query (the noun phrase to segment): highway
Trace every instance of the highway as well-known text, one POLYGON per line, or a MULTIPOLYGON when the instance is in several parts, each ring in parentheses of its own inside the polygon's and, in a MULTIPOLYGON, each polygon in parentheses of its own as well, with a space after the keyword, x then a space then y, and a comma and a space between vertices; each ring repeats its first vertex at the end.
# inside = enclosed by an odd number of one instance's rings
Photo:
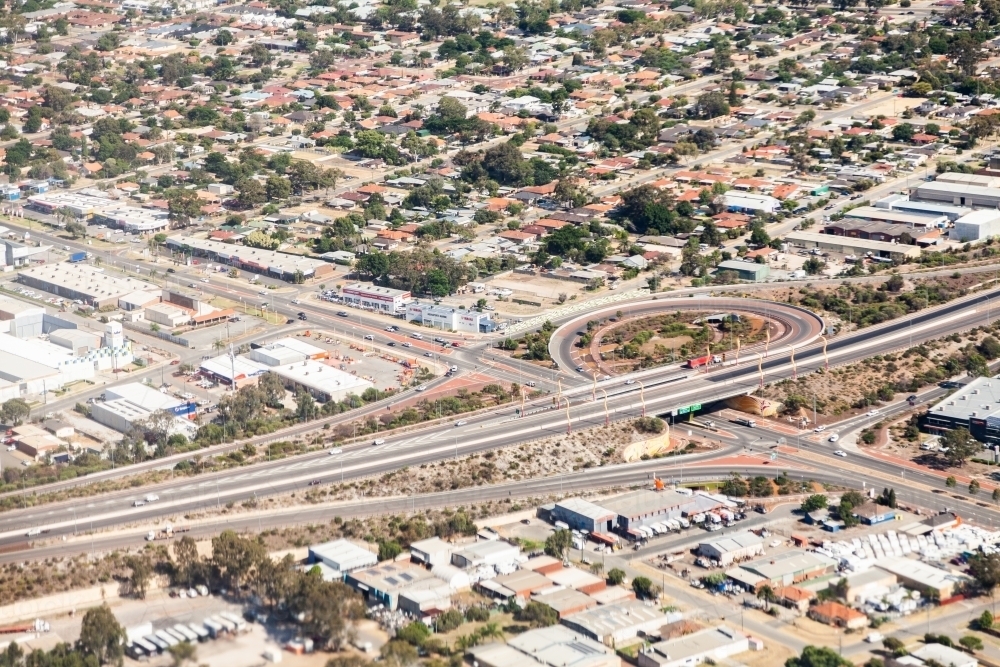
MULTIPOLYGON (((78 500, 10 511, 0 515, 0 544, 22 541, 28 528, 49 529, 56 535, 79 530, 79 523, 93 521, 95 529, 125 524, 148 523, 158 518, 179 516, 184 512, 307 488, 309 481, 328 483, 357 478, 533 440, 604 423, 604 402, 590 400, 590 387, 579 387, 567 393, 568 409, 552 409, 553 397, 533 404, 524 418, 515 418, 513 406, 469 419, 463 426, 445 425, 388 437, 385 444, 376 448, 365 444, 346 447, 341 455, 331 456, 323 452, 195 477, 181 477, 155 486, 107 494, 86 501, 78 500), (148 492, 156 492, 161 500, 137 509, 130 506, 148 492)), ((994 290, 836 339, 827 346, 831 364, 843 364, 985 323, 987 299, 1000 297, 1000 290, 994 290)), ((707 373, 698 373, 679 384, 671 381, 675 369, 665 369, 659 379, 645 380, 643 392, 646 414, 664 414, 675 408, 695 403, 708 405, 722 397, 751 391, 759 384, 757 364, 743 362, 738 368, 730 364, 707 373)), ((626 385, 618 378, 597 383, 608 395, 608 419, 619 420, 639 416, 644 408, 635 385, 626 385)), ((790 376, 792 367, 778 349, 762 365, 768 382, 790 376)), ((821 347, 814 345, 796 354, 799 373, 807 373, 824 365, 821 347)), ((864 463, 880 475, 898 474, 894 465, 872 459, 864 463)), ((818 444, 815 452, 829 457, 829 448, 818 444)), ((924 498, 925 506, 939 507, 930 494, 924 498)), ((562 482, 535 480, 541 485, 562 482)), ((842 464, 841 460, 830 457, 831 463, 842 464)), ((619 466, 626 475, 632 468, 619 466)), ((555 335, 552 344, 560 345, 555 335)))

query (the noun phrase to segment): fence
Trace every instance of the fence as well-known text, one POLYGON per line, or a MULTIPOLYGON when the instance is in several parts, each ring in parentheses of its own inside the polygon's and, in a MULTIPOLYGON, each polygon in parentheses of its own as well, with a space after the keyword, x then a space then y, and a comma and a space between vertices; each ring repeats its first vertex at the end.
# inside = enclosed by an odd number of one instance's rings
POLYGON ((129 322, 122 322, 124 328, 144 334, 156 336, 161 339, 193 350, 195 346, 187 339, 173 335, 169 333, 161 331, 152 331, 129 322))

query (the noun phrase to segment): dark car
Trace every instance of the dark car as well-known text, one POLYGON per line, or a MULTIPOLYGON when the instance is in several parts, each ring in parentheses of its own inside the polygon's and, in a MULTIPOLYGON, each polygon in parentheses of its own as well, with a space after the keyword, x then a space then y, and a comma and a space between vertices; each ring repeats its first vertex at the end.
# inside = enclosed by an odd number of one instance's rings
POLYGON ((389 346, 393 346, 392 347, 396 346, 396 344, 394 341, 390 341, 386 344, 389 346))
POLYGON ((341 317, 349 317, 349 314, 345 311, 338 311, 336 314, 341 317))
POLYGON ((310 486, 320 485, 322 483, 321 480, 313 480, 308 483, 309 487, 310 486))
POLYGON ((298 319, 304 321, 306 321, 308 319, 306 314, 301 312, 299 313, 298 314, 298 319))
POLYGON ((173 268, 167 268, 166 272, 169 273, 176 273, 176 270, 173 268))

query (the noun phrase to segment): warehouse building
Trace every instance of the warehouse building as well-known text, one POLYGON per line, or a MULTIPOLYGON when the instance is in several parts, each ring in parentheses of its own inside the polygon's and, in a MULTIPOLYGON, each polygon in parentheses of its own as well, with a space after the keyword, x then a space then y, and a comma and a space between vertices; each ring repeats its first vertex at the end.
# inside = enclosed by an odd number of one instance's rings
POLYGON ((770 556, 747 563, 742 564, 740 568, 760 577, 773 588, 792 585, 836 571, 837 561, 816 552, 794 549, 776 556, 770 556))
POLYGON ((603 507, 579 498, 569 498, 555 503, 550 515, 553 521, 558 520, 567 524, 571 529, 584 530, 591 532, 613 532, 616 521, 616 513, 603 507))
POLYGON ((26 207, 47 214, 54 214, 62 210, 67 212, 75 218, 85 220, 90 218, 98 210, 116 206, 117 202, 110 198, 75 192, 61 192, 59 193, 45 193, 32 196, 27 199, 26 207))
POLYGON ((921 425, 925 430, 938 434, 958 428, 965 428, 980 442, 990 445, 1000 444, 1000 378, 981 377, 973 380, 931 407, 921 418, 921 425))
POLYGON ((531 630, 517 635, 504 642, 494 642, 473 647, 467 653, 477 667, 620 667, 622 661, 615 653, 614 649, 593 640, 583 634, 563 625, 553 626, 531 630))
POLYGON ((447 586, 439 580, 428 570, 415 564, 404 562, 387 561, 371 567, 356 569, 346 573, 344 582, 363 596, 369 604, 381 604, 392 611, 399 607, 399 594, 419 582, 429 581, 434 586, 447 586))
POLYGON ((927 230, 919 230, 903 225, 878 221, 868 221, 861 219, 844 218, 843 220, 826 224, 823 230, 824 234, 889 243, 901 243, 905 240, 904 234, 913 239, 927 230))
POLYGON ((28 338, 42 335, 44 331, 45 308, 4 296, 0 296, 0 331, 7 333, 19 338, 28 338))
POLYGON ((521 560, 521 553, 519 548, 506 542, 497 540, 492 542, 488 540, 472 544, 452 553, 451 560, 452 565, 464 569, 486 566, 505 568, 512 567, 521 560))
POLYGON ((126 310, 134 310, 136 303, 149 304, 160 300, 161 288, 156 285, 136 278, 105 273, 102 269, 86 264, 54 263, 31 268, 18 273, 18 280, 23 284, 71 300, 79 300, 97 309, 105 307, 121 307, 126 310))
POLYGON ((600 606, 573 615, 561 620, 562 624, 594 640, 607 645, 618 645, 643 633, 648 634, 656 634, 662 626, 680 619, 682 615, 678 612, 662 614, 657 607, 651 607, 640 601, 633 600, 620 603, 600 606))
POLYGON ((777 199, 770 196, 747 192, 729 191, 723 195, 724 204, 729 211, 734 212, 756 213, 760 212, 769 213, 773 213, 779 210, 781 206, 781 202, 777 199))
POLYGON ((1000 211, 983 209, 969 213, 956 220, 949 234, 950 239, 963 242, 971 242, 983 240, 1000 234, 1000 211))
POLYGON ((750 650, 750 641, 747 636, 723 625, 652 644, 640 650, 637 657, 639 667, 687 667, 705 662, 716 664, 730 657, 750 650))
POLYGON ((958 589, 971 581, 970 577, 961 573, 939 568, 921 561, 905 557, 880 558, 875 567, 894 575, 902 586, 920 591, 924 595, 939 601, 945 601, 953 597, 958 589))
POLYGON ((287 281, 302 280, 332 275, 334 267, 325 261, 281 252, 208 240, 182 235, 168 237, 166 244, 172 251, 206 258, 251 272, 269 275, 287 281))
POLYGON ((224 354, 201 362, 199 369, 203 375, 207 375, 215 381, 228 386, 239 388, 243 386, 255 385, 261 375, 269 371, 269 367, 258 363, 242 355, 236 355, 224 354))
POLYGON ((942 227, 946 226, 949 221, 948 217, 942 214, 934 215, 884 208, 876 206, 862 206, 848 211, 844 214, 844 218, 851 218, 902 225, 915 228, 942 227))
POLYGON ((250 359, 266 366, 275 366, 283 364, 298 363, 310 360, 321 360, 330 358, 329 351, 292 337, 284 337, 267 344, 259 346, 253 346, 248 355, 250 359))
POLYGON ((340 539, 308 547, 307 563, 319 565, 325 580, 332 580, 341 581, 347 573, 377 565, 378 561, 377 555, 365 548, 345 539, 340 539))
POLYGON ((719 562, 723 567, 738 561, 755 557, 761 554, 764 550, 762 538, 748 530, 698 544, 697 553, 701 556, 719 562))
POLYGON ((719 263, 716 270, 716 275, 723 272, 735 272, 739 280, 751 282, 762 282, 767 279, 770 273, 770 267, 766 264, 751 262, 740 260, 726 260, 719 263))
POLYGON ((489 314, 480 312, 422 303, 414 301, 408 303, 405 310, 407 321, 414 322, 437 329, 451 331, 473 333, 487 333, 493 330, 494 324, 489 314))
POLYGON ((366 390, 375 386, 372 382, 319 361, 308 360, 300 363, 286 364, 269 367, 270 371, 282 377, 286 385, 293 389, 301 387, 307 391, 317 400, 322 402, 331 401, 342 401, 350 395, 360 396, 366 390))
POLYGON ((451 561, 451 555, 455 548, 451 543, 446 542, 438 537, 435 537, 411 543, 410 548, 411 559, 428 567, 434 567, 440 565, 448 565, 451 561))
MULTIPOLYGON (((935 643, 927 643, 917 648, 907 657, 911 659, 915 658, 922 665, 928 666, 937 665, 948 667, 979 667, 980 663, 975 655, 971 655, 955 648, 935 643)), ((915 663, 909 662, 907 667, 912 667, 915 663)))
POLYGON ((104 224, 112 228, 121 229, 128 233, 151 234, 169 229, 170 223, 168 211, 147 209, 116 203, 112 206, 95 208, 91 218, 92 222, 98 224, 104 224))
POLYGON ((962 207, 996 209, 1000 204, 1000 188, 958 183, 936 181, 923 184, 911 190, 910 198, 914 200, 950 204, 962 207))
POLYGON ((406 311, 406 304, 412 299, 409 291, 393 289, 360 283, 344 286, 340 293, 345 303, 368 310, 372 310, 390 314, 400 314, 406 311))
POLYGON ((45 255, 53 246, 33 245, 27 244, 5 239, 0 241, 0 243, 3 247, 3 258, 6 265, 12 267, 21 267, 30 265, 36 258, 44 264, 45 255), (39 254, 43 257, 38 258, 39 254))
POLYGON ((919 258, 922 249, 913 245, 897 244, 802 231, 786 233, 784 239, 789 245, 809 249, 816 249, 848 255, 869 256, 895 261, 919 258))
POLYGON ((896 193, 878 200, 874 203, 875 207, 931 216, 943 215, 951 222, 972 211, 967 207, 957 206, 946 204, 916 201, 911 200, 908 195, 896 193))
POLYGON ((616 514, 617 527, 623 533, 640 526, 644 526, 667 519, 677 518, 715 507, 719 504, 712 502, 708 508, 698 505, 703 496, 682 494, 672 490, 655 491, 651 490, 638 490, 602 501, 603 506, 616 514))
POLYGON ((170 429, 170 433, 181 433, 191 438, 197 426, 183 417, 194 414, 197 407, 195 403, 182 400, 138 382, 132 382, 107 388, 104 392, 104 400, 96 402, 91 406, 91 417, 97 422, 123 433, 128 431, 139 422, 148 419, 155 413, 163 411, 176 417, 170 429))

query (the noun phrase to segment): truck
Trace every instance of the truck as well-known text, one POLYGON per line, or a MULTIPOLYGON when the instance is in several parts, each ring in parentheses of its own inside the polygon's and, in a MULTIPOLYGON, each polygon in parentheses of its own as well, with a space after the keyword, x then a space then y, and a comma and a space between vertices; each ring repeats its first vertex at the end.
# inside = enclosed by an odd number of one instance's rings
POLYGON ((732 420, 735 424, 748 427, 749 428, 756 428, 756 421, 752 419, 744 417, 740 417, 732 420))
POLYGON ((147 494, 145 497, 145 502, 150 503, 154 502, 159 500, 159 496, 151 493, 152 494, 147 494))
POLYGON ((713 359, 712 355, 704 355, 706 356, 697 357, 689 359, 684 365, 687 368, 692 369, 708 365, 712 363, 713 359))
POLYGON ((67 260, 71 263, 77 263, 85 261, 89 253, 81 251, 82 252, 75 252, 71 254, 67 260))
POLYGON ((146 541, 153 541, 172 538, 175 534, 188 532, 190 529, 185 527, 175 528, 169 523, 164 526, 163 530, 150 530, 145 537, 146 541))

